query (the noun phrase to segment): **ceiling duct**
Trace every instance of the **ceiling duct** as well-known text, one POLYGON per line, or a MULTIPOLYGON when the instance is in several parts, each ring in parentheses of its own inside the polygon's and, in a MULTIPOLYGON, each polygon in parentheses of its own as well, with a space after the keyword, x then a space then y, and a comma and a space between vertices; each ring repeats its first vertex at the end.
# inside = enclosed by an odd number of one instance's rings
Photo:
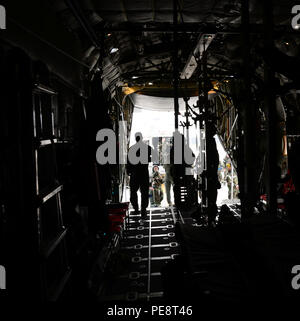
POLYGON ((215 34, 202 34, 199 39, 196 48, 192 52, 189 57, 183 70, 181 73, 180 78, 183 79, 189 79, 193 74, 197 67, 197 62, 195 57, 199 57, 201 60, 204 51, 208 48, 215 36, 215 34))

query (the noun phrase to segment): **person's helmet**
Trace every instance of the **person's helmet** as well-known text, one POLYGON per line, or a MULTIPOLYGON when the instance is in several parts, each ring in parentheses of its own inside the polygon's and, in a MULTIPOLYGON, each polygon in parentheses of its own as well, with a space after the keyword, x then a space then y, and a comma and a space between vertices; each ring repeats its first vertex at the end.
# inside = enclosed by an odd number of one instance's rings
POLYGON ((136 132, 135 134, 135 138, 138 143, 140 140, 143 140, 143 136, 141 132, 136 132))

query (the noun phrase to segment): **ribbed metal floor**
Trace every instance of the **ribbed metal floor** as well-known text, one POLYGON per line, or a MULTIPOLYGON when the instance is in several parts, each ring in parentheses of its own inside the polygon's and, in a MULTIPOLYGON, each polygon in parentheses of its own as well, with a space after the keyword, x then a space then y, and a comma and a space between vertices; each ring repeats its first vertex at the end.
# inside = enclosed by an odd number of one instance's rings
POLYGON ((107 282, 104 293, 101 294, 100 301, 149 301, 154 298, 161 298, 163 294, 161 275, 162 268, 168 261, 173 259, 179 252, 179 246, 175 239, 174 229, 176 220, 173 208, 151 208, 147 213, 147 219, 141 220, 141 215, 135 215, 130 210, 126 232, 117 255, 117 259, 114 264, 119 264, 119 273, 111 277, 107 282))

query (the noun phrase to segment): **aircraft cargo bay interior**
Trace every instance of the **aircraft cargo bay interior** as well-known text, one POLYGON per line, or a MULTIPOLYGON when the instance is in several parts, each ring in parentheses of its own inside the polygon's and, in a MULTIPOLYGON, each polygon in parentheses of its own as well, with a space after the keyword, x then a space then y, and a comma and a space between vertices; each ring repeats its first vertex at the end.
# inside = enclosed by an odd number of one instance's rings
POLYGON ((0 59, 1 73, 0 143, 0 300, 39 302, 88 302, 107 307, 104 316, 137 318, 162 316, 190 318, 203 308, 220 303, 232 304, 272 302, 295 302, 300 296, 300 214, 299 210, 300 174, 300 6, 291 1, 223 0, 208 1, 190 0, 80 0, 11 1, 1 1, 0 59), (143 304, 153 306, 149 311, 134 309, 143 304), (20 289, 30 289, 25 295, 20 289))

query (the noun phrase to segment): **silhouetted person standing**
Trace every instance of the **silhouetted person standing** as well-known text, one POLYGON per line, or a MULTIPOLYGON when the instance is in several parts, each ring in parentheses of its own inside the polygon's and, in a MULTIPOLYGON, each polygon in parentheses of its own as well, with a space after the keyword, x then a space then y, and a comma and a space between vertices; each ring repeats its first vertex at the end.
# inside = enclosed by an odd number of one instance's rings
POLYGON ((148 167, 152 157, 153 153, 153 149, 148 145, 143 142, 143 135, 139 132, 135 134, 136 144, 130 147, 128 155, 128 160, 127 171, 130 176, 130 201, 136 213, 139 213, 138 199, 137 192, 140 188, 141 196, 141 215, 143 219, 147 216, 146 209, 148 205, 149 199, 149 174, 148 167))
POLYGON ((170 190, 171 192, 171 186, 175 185, 174 184, 173 174, 174 170, 174 166, 173 161, 174 163, 174 157, 171 157, 171 150, 173 143, 169 142, 170 143, 167 142, 164 147, 165 147, 163 163, 163 166, 165 170, 165 181, 164 179, 166 193, 168 205, 171 206, 172 204, 171 199, 171 195, 170 190))
POLYGON ((221 186, 218 177, 219 156, 214 136, 216 133, 216 129, 213 124, 209 124, 206 129, 207 141, 206 151, 207 153, 207 169, 206 173, 207 177, 207 188, 208 218, 208 223, 211 224, 214 222, 217 214, 217 207, 216 203, 217 199, 217 191, 221 186))

